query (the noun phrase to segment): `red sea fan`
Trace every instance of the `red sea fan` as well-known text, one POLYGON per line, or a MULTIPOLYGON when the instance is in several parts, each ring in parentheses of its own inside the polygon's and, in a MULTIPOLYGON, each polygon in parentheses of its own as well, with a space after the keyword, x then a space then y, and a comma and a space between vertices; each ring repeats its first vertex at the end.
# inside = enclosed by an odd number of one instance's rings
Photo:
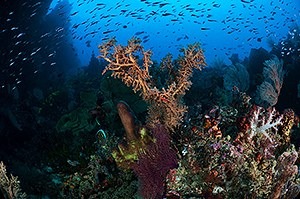
POLYGON ((152 131, 155 142, 149 144, 145 150, 139 154, 139 160, 132 167, 132 168, 138 177, 140 182, 140 192, 143 198, 148 199, 157 199, 162 198, 165 188, 165 178, 169 170, 173 168, 177 167, 177 162, 176 151, 170 147, 171 143, 170 140, 170 136, 166 128, 162 125, 157 125, 152 131))

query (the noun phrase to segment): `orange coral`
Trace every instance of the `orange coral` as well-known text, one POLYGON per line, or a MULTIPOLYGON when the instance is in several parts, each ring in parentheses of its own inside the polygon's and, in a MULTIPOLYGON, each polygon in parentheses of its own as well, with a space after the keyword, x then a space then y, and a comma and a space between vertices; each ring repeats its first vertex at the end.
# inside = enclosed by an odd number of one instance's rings
MULTIPOLYGON (((202 49, 198 43, 191 45, 184 49, 182 49, 183 56, 179 57, 176 62, 180 67, 175 76, 174 80, 168 84, 165 88, 159 89, 153 84, 151 76, 149 72, 149 68, 152 64, 151 57, 151 51, 146 51, 141 45, 141 39, 133 38, 128 41, 127 46, 116 45, 116 40, 112 39, 99 46, 100 56, 108 62, 108 66, 104 69, 103 74, 108 71, 112 71, 112 77, 119 78, 128 86, 132 86, 134 92, 139 91, 144 100, 149 103, 149 112, 147 120, 147 124, 153 127, 154 126, 159 123, 163 124, 172 130, 179 125, 183 118, 184 114, 187 110, 187 107, 182 104, 181 98, 190 87, 192 83, 191 83, 190 79, 194 68, 201 70, 206 65, 202 49), (143 61, 142 67, 139 64, 139 56, 141 56, 143 61)), ((174 66, 171 60, 171 55, 165 61, 164 65, 169 68, 174 66)))

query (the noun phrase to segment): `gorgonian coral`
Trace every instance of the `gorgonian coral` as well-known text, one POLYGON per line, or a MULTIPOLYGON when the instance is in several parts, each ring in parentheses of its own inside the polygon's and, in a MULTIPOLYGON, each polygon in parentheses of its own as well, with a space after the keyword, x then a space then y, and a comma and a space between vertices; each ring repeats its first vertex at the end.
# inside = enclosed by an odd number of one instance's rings
POLYGON ((141 186, 140 191, 143 198, 161 199, 165 190, 165 179, 169 170, 177 167, 177 162, 176 151, 171 148, 171 139, 169 134, 164 126, 158 124, 152 131, 152 135, 155 141, 147 145, 143 152, 138 154, 138 161, 132 165, 133 170, 137 175, 139 179, 141 186))
MULTIPOLYGON (((203 69, 206 64, 202 50, 199 44, 190 45, 182 50, 183 55, 176 60, 176 64, 180 67, 174 75, 173 81, 167 83, 169 84, 159 90, 154 83, 153 79, 149 72, 149 68, 152 66, 151 55, 151 51, 146 51, 141 45, 141 41, 135 37, 128 41, 127 46, 116 45, 116 40, 112 39, 99 46, 100 57, 106 60, 109 63, 103 72, 111 71, 113 77, 121 79, 127 86, 131 86, 134 92, 138 92, 139 91, 144 100, 150 104, 147 124, 154 126, 159 123, 165 125, 172 130, 179 125, 183 118, 184 113, 187 111, 187 107, 181 103, 181 98, 190 87, 191 83, 190 78, 194 69, 203 69), (144 63, 139 65, 139 55, 144 63)), ((174 62, 168 61, 164 64, 170 68, 174 68, 174 62)))

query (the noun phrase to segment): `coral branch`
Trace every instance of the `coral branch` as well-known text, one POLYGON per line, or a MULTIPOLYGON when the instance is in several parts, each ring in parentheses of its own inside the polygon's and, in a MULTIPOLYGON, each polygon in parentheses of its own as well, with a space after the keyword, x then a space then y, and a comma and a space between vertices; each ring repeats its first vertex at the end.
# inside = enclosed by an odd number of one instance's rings
POLYGON ((128 45, 125 47, 119 45, 117 46, 115 45, 116 41, 114 38, 105 43, 99 46, 100 52, 100 57, 104 58, 109 64, 104 70, 102 74, 106 73, 108 70, 113 71, 112 76, 118 78, 122 79, 123 82, 128 86, 132 86, 135 93, 138 91, 147 92, 151 87, 149 82, 150 78, 149 73, 149 66, 153 63, 150 59, 151 53, 150 51, 145 51, 140 44, 140 40, 136 38, 132 38, 132 39, 128 41, 128 45), (142 68, 138 64, 138 60, 137 55, 138 53, 142 54, 144 63, 142 68))

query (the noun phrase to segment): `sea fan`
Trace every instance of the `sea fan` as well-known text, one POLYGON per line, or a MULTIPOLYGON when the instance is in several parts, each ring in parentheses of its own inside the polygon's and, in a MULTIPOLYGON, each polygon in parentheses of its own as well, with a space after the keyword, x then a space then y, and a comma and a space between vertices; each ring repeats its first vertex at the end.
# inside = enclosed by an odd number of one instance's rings
POLYGON ((165 182, 165 178, 169 170, 173 168, 177 167, 177 162, 176 151, 170 147, 170 136, 166 128, 162 125, 157 125, 153 130, 153 137, 155 141, 147 146, 145 150, 139 154, 139 159, 137 163, 132 166, 134 171, 138 177, 140 182, 140 192, 143 198, 150 199, 162 198, 164 192, 165 182))

